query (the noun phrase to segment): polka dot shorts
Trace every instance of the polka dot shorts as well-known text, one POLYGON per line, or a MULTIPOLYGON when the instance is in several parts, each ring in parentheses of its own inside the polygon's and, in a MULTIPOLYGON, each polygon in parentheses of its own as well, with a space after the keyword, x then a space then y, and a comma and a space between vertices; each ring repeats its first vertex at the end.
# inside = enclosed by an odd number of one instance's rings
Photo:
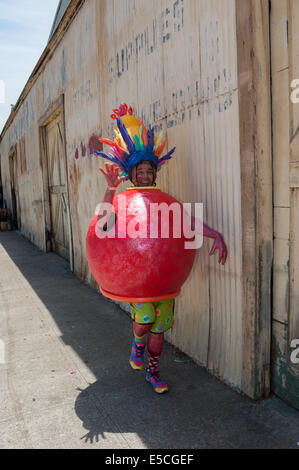
POLYGON ((152 324, 151 332, 156 333, 161 333, 166 331, 172 327, 174 319, 174 299, 169 299, 169 300, 157 302, 135 303, 130 303, 133 309, 132 318, 135 321, 140 324, 152 324))

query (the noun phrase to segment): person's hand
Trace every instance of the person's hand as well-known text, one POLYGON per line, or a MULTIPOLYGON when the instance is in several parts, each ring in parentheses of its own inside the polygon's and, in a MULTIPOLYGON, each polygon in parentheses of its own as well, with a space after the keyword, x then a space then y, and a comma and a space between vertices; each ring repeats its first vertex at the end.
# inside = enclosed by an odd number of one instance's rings
POLYGON ((105 172, 104 170, 100 168, 101 173, 102 172, 106 179, 108 186, 109 187, 113 187, 116 189, 119 184, 125 179, 125 176, 121 177, 119 177, 119 172, 121 171, 120 167, 116 164, 105 162, 105 172))
POLYGON ((225 243, 221 234, 217 232, 212 248, 209 254, 210 255, 214 254, 215 250, 218 249, 219 251, 219 258, 218 263, 224 265, 226 261, 227 257, 227 248, 225 243))

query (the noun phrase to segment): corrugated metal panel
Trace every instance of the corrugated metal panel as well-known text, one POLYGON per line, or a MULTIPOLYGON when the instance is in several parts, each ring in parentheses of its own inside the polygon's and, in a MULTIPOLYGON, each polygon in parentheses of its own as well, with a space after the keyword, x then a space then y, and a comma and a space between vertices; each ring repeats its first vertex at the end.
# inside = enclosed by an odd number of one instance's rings
POLYGON ((176 146, 175 156, 160 173, 158 184, 183 202, 202 202, 204 206, 205 222, 222 233, 229 247, 229 258, 225 267, 217 265, 217 257, 208 260, 208 247, 211 243, 206 241, 197 256, 193 271, 176 303, 176 321, 170 339, 187 353, 221 377, 241 388, 242 350, 242 299, 241 270, 242 260, 241 237, 240 178, 238 104, 236 51, 235 1, 210 1, 125 1, 120 3, 116 1, 102 2, 101 18, 103 35, 101 39, 106 61, 106 71, 103 75, 103 115, 104 128, 112 135, 111 125, 107 118, 111 109, 122 101, 132 104, 146 122, 155 125, 157 130, 163 129, 167 135, 169 148, 176 146))
MULTIPOLYGON (((89 224, 97 205, 102 199, 107 184, 98 167, 104 167, 104 161, 92 155, 100 135, 112 137, 114 124, 109 117, 113 108, 124 102, 129 103, 146 123, 154 125, 157 132, 163 129, 168 139, 168 147, 177 146, 174 158, 165 165, 158 178, 159 186, 183 202, 202 202, 204 206, 204 222, 223 233, 229 249, 229 257, 225 267, 217 265, 217 255, 209 259, 208 252, 212 241, 204 240, 204 246, 198 251, 192 272, 176 302, 175 325, 168 337, 173 343, 234 387, 241 388, 246 369, 243 363, 244 343, 244 311, 242 301, 242 238, 241 219, 246 217, 241 211, 239 115, 236 38, 235 0, 152 0, 88 0, 74 19, 52 56, 47 58, 47 62, 5 133, 1 146, 1 154, 5 153, 24 137, 26 150, 26 166, 22 175, 19 167, 18 180, 22 214, 22 232, 43 249, 45 238, 46 199, 42 170, 41 146, 39 128, 55 110, 56 101, 64 94, 65 128, 69 194, 75 273, 94 284, 86 259, 85 240, 89 224)), ((9 195, 8 164, 5 160, 2 166, 5 191, 9 195)), ((256 326, 252 321, 250 345, 255 344, 256 326)), ((256 227, 249 227, 253 234, 256 227)), ((249 360, 255 361, 254 354, 249 360)), ((125 189, 126 183, 119 190, 125 189)))

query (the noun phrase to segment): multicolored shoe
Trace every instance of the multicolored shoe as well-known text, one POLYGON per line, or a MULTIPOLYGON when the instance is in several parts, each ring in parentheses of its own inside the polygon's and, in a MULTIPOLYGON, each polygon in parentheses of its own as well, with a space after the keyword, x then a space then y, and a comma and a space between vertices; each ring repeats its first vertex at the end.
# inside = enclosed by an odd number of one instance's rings
POLYGON ((131 356, 130 354, 129 362, 132 368, 136 370, 142 370, 144 365, 144 358, 145 342, 141 343, 137 342, 135 338, 132 347, 131 356))
POLYGON ((168 387, 166 383, 161 379, 158 371, 151 371, 148 369, 146 369, 146 381, 150 383, 153 387, 155 392, 159 393, 163 393, 168 391, 168 387))

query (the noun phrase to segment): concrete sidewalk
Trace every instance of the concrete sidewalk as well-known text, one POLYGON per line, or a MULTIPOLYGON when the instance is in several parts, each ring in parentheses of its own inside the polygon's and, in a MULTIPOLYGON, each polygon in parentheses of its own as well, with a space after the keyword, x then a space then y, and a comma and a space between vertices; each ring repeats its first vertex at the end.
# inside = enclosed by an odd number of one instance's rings
POLYGON ((0 448, 62 448, 156 449, 251 448, 299 448, 299 413, 274 396, 257 403, 233 391, 192 362, 177 362, 178 353, 170 344, 165 344, 161 370, 169 385, 170 392, 159 397, 144 380, 144 372, 134 371, 127 364, 132 340, 131 321, 125 312, 72 274, 64 260, 53 253, 44 254, 15 232, 0 232, 0 375, 0 448))

